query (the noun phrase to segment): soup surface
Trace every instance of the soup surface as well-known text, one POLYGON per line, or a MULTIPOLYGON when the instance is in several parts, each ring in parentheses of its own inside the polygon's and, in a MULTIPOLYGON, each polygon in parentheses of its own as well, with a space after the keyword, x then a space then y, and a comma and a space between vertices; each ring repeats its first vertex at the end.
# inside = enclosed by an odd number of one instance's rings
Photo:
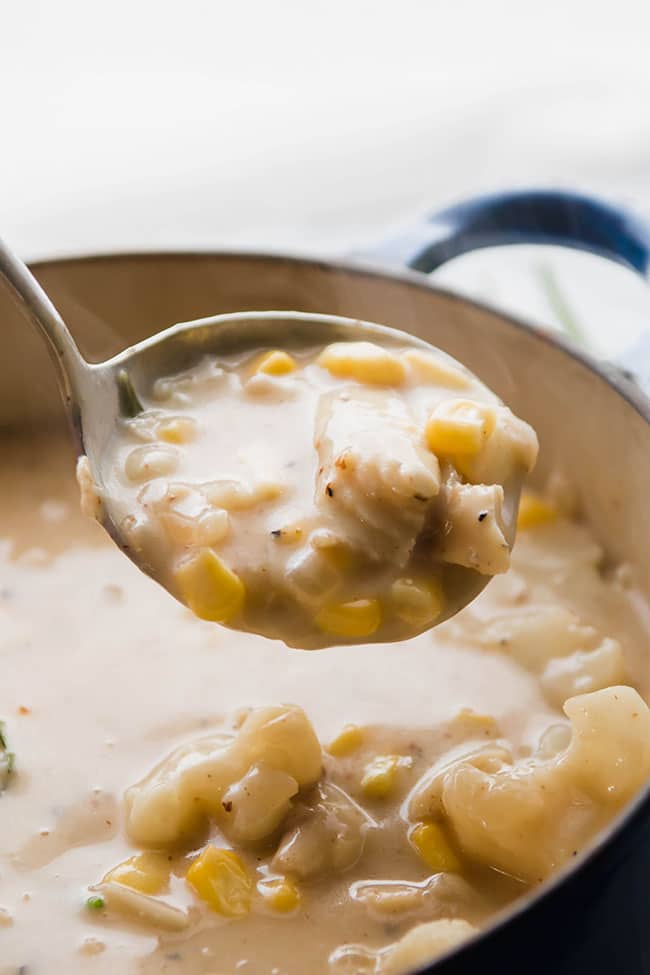
MULTIPOLYGON (((508 569, 518 489, 537 455, 537 436, 468 371, 438 350, 364 341, 285 351, 262 349, 202 360, 185 372, 156 381, 150 390, 137 390, 147 407, 121 423, 102 462, 100 499, 87 489, 87 507, 107 510, 137 561, 201 618, 281 639, 297 648, 405 639, 454 614, 478 592, 488 577, 508 569)), ((86 460, 79 466, 81 486, 89 484, 86 460)))
POLYGON ((306 655, 252 634, 232 631, 199 620, 135 568, 92 522, 80 515, 69 447, 52 432, 3 445, 0 618, 0 714, 15 767, 2 775, 0 885, 0 972, 4 975, 163 973, 167 975, 350 975, 375 972, 394 975, 486 924, 490 916, 580 853, 650 774, 648 710, 634 689, 648 694, 647 635, 627 573, 601 571, 601 552, 587 531, 538 499, 526 498, 510 571, 496 578, 473 605, 454 619, 401 645, 357 645, 306 655))

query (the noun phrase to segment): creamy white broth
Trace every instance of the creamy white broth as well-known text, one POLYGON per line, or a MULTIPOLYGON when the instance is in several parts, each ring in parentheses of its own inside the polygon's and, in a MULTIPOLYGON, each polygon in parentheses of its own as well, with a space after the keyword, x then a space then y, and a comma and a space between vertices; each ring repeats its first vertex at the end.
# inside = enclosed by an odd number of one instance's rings
MULTIPOLYGON (((17 769, 0 801, 3 854, 0 863, 0 903, 7 925, 0 927, 0 971, 38 973, 167 972, 189 975, 241 971, 256 975, 326 971, 327 956, 344 942, 380 948, 397 939, 414 922, 378 923, 346 899, 350 883, 371 878, 421 880, 428 874, 402 840, 403 826, 390 827, 388 842, 369 844, 362 861, 348 873, 306 893, 306 916, 251 917, 231 924, 210 918, 187 938, 154 932, 117 918, 105 922, 83 908, 89 887, 136 849, 126 840, 123 793, 178 745, 224 728, 237 708, 292 702, 304 707, 322 741, 329 742, 345 724, 393 725, 415 735, 425 754, 419 769, 441 751, 441 736, 463 707, 494 717, 518 754, 536 748, 543 729, 561 719, 540 690, 539 675, 497 648, 481 644, 482 626, 499 615, 542 602, 572 609, 581 621, 622 642, 629 674, 647 694, 647 633, 626 589, 597 572, 598 550, 583 528, 559 522, 520 534, 511 572, 493 581, 469 612, 405 644, 332 649, 325 653, 304 655, 258 637, 200 622, 130 564, 93 524, 79 515, 68 447, 51 434, 22 444, 6 442, 1 477, 3 497, 10 499, 2 529, 1 653, 0 713, 17 769)), ((480 901, 460 915, 479 924, 521 889, 513 881, 477 879, 480 901)), ((192 900, 181 881, 173 892, 180 902, 192 900)))
POLYGON ((101 518, 105 510, 137 562, 203 619, 281 639, 296 648, 406 639, 452 615, 480 590, 488 577, 507 570, 518 487, 536 460, 537 436, 469 372, 439 351, 412 348, 400 343, 342 342, 323 347, 284 350, 254 349, 227 356, 205 357, 183 373, 157 380, 151 389, 139 390, 145 409, 119 424, 101 464, 102 486, 96 499, 85 457, 80 461, 79 476, 86 507, 101 518))

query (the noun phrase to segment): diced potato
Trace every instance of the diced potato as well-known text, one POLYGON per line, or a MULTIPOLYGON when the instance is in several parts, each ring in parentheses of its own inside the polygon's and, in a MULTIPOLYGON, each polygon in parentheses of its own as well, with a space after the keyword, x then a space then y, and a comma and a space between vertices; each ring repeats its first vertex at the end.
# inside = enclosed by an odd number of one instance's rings
POLYGON ((491 406, 465 399, 448 399, 438 404, 433 411, 425 427, 425 436, 428 447, 438 457, 454 458, 458 455, 473 455, 478 453, 486 443, 495 426, 495 411, 491 406))
POLYGON ((529 882, 538 882, 571 859, 588 844, 596 831, 604 827, 615 809, 620 809, 650 778, 650 710, 637 692, 630 687, 614 687, 570 699, 564 706, 572 726, 572 738, 567 748, 546 758, 541 755, 489 772, 461 760, 444 774, 442 800, 445 814, 464 853, 479 862, 529 882))
POLYGON ((103 879, 104 883, 111 882, 118 883, 145 894, 154 895, 160 894, 168 887, 171 869, 171 864, 169 859, 166 855, 152 852, 143 852, 127 859, 109 871, 103 879))
POLYGON ((372 635, 379 627, 382 621, 382 615, 380 603, 377 599, 359 599, 348 602, 331 604, 323 608, 317 615, 315 619, 316 625, 325 633, 347 638, 356 639, 362 638, 372 635))
POLYGON ((442 587, 437 580, 431 579, 424 582, 417 582, 410 578, 397 578, 391 586, 391 606, 397 617, 410 625, 416 627, 424 627, 434 622, 441 614, 444 608, 445 601, 442 587))
POLYGON ((556 521, 558 517, 558 512, 555 506, 540 496, 526 490, 521 496, 517 520, 517 530, 526 530, 556 521))
POLYGON ((404 381, 406 373, 405 367, 398 356, 387 349, 370 342, 362 341, 358 342, 339 342, 326 347, 317 358, 316 362, 336 377, 350 379, 363 383, 378 385, 399 385, 404 381))
POLYGON ((259 762, 252 766, 242 778, 227 789, 223 796, 222 805, 225 812, 225 820, 234 837, 240 842, 254 842, 262 839, 276 830, 291 808, 291 800, 299 791, 298 781, 285 772, 272 767, 265 763, 259 762))
POLYGON ((434 873, 440 873, 444 872, 455 873, 461 873, 461 864, 459 859, 450 844, 441 825, 432 821, 418 824, 411 832, 409 838, 411 844, 430 870, 434 873))
POLYGON ((343 581, 343 576, 340 570, 324 555, 323 550, 307 545, 299 548, 287 562, 284 581, 287 590, 293 598, 307 609, 312 611, 323 603, 324 599, 333 598, 343 581))
POLYGON ((176 469, 179 462, 178 454, 172 447, 152 444, 135 448, 129 452, 125 461, 124 469, 127 476, 131 481, 142 482, 157 477, 171 475, 176 469))
POLYGON ((289 792, 295 793, 296 787, 307 788, 317 782, 321 772, 322 754, 320 744, 311 725, 302 709, 288 705, 255 709, 246 714, 236 736, 214 735, 178 748, 139 783, 129 789, 126 794, 128 832, 133 842, 143 846, 174 848, 180 843, 194 844, 211 817, 225 825, 229 814, 223 805, 225 791, 246 777, 253 767, 262 765, 269 769, 268 775, 252 776, 248 781, 259 800, 242 804, 245 829, 259 836, 262 826, 274 830, 282 817, 281 800, 286 801, 289 792), (273 798, 273 814, 270 818, 265 802, 273 798))
POLYGON ((236 751, 248 767, 260 761, 285 772, 296 780, 302 789, 317 783, 322 769, 322 750, 314 729, 304 711, 295 705, 259 707, 250 712, 241 727, 236 743, 236 751))
POLYGON ((302 806, 296 810, 296 825, 287 830, 272 861, 273 869, 301 880, 309 880, 321 877, 331 872, 340 872, 352 867, 362 855, 367 832, 376 825, 369 815, 341 789, 327 782, 319 785, 314 796, 306 797, 302 806))
POLYGON ((402 756, 394 755, 386 755, 377 757, 366 766, 361 781, 361 789, 366 798, 376 800, 383 800, 393 795, 398 783, 400 769, 404 767, 406 760, 402 756))
POLYGON ((435 958, 453 948, 477 933, 477 929, 466 921, 461 919, 441 919, 417 925, 405 934, 402 939, 392 946, 382 960, 380 968, 380 975, 405 975, 421 968, 435 958))
POLYGON ((402 358, 407 364, 412 375, 418 382, 429 383, 455 389, 465 389, 472 385, 472 381, 469 375, 460 368, 442 357, 426 351, 417 349, 409 349, 402 354, 402 358))
POLYGON ((253 885, 251 878, 244 864, 238 855, 230 850, 221 849, 209 845, 192 864, 187 873, 186 880, 199 897, 215 912, 229 918, 241 918, 250 913, 253 885))
POLYGON ((327 747, 328 753, 335 757, 344 757, 354 752, 362 745, 364 736, 363 731, 359 726, 352 724, 348 724, 342 730, 330 743, 327 747))
POLYGON ((505 484, 509 478, 530 472, 535 464, 539 447, 536 433, 528 423, 517 417, 506 406, 500 405, 494 409, 495 422, 492 430, 480 451, 470 454, 456 454, 453 459, 455 466, 469 482, 476 484, 505 484))
POLYGON ((623 651, 618 641, 610 638, 605 638, 595 649, 587 651, 577 651, 566 657, 557 657, 550 660, 541 674, 540 682, 548 701, 560 708, 570 697, 626 683, 626 672, 623 651))
POLYGON ((182 597, 191 610, 201 619, 217 622, 226 622, 239 613, 244 603, 245 589, 243 582, 211 549, 204 548, 190 558, 180 563, 175 574, 182 597))
POLYGON ((292 913, 299 907, 301 899, 299 889, 291 879, 284 877, 260 881, 256 887, 267 905, 274 911, 281 913, 292 913))
POLYGON ((432 817, 440 817, 444 816, 443 795, 446 774, 461 762, 466 763, 483 771, 493 773, 503 768, 512 766, 513 756, 511 751, 498 741, 474 739, 459 744, 441 757, 437 762, 421 776, 411 791, 406 804, 409 817, 414 820, 426 820, 432 817))
POLYGON ((288 374, 296 370, 297 366, 296 361, 287 352, 280 350, 274 350, 263 354, 256 362, 254 368, 255 373, 261 373, 274 376, 279 376, 288 374))
POLYGON ((584 787, 601 802, 618 806, 630 800, 650 777, 650 708, 635 689, 625 686, 617 686, 574 697, 564 703, 564 711, 573 726, 573 739, 566 758, 568 767, 584 787))

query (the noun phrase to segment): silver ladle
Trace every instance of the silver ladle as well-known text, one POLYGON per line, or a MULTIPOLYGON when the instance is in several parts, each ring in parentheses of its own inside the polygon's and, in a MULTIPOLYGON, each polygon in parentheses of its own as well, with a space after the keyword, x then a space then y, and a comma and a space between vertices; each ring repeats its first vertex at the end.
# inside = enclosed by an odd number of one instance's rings
MULTIPOLYGON (((376 324, 336 316, 284 311, 242 312, 214 316, 176 324, 128 348, 104 362, 90 363, 84 359, 59 312, 27 266, 0 240, 0 276, 6 281, 18 302, 46 343, 57 370, 59 384, 79 455, 87 455, 90 472, 103 499, 101 521, 105 529, 121 549, 143 570, 148 571, 138 560, 137 553, 124 541, 111 510, 110 498, 104 491, 107 472, 104 468, 110 440, 119 420, 136 415, 142 409, 137 390, 148 392, 156 379, 189 368, 207 353, 216 355, 279 344, 312 346, 336 341, 371 340, 397 342, 428 351, 438 351, 428 343, 411 335, 376 324)), ((514 542, 522 477, 516 477, 504 486, 505 500, 502 511, 504 533, 510 545, 514 542)), ((491 578, 468 572, 467 591, 456 604, 456 611, 474 599, 491 578)))

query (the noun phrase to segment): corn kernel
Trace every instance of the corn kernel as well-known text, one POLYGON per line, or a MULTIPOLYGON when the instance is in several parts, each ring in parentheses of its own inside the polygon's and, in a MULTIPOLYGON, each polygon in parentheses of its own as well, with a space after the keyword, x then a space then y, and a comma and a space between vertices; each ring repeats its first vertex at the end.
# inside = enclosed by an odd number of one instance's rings
POLYGON ((450 388, 461 389, 468 388, 471 384, 470 377, 459 368, 443 359, 422 350, 410 349, 403 353, 402 358, 408 365, 412 374, 418 381, 430 383, 450 388))
POLYGON ((247 870, 239 856, 232 851, 208 846, 189 868, 186 877, 187 882, 197 894, 213 911, 226 917, 239 918, 246 916, 250 912, 253 884, 247 870))
POLYGON ((318 546, 318 550, 327 560, 332 567, 344 573, 351 571, 358 567, 359 563, 359 557, 354 551, 344 544, 327 545, 318 546))
POLYGON ((370 799, 386 799, 393 793, 396 788, 399 770, 404 760, 399 756, 391 755, 377 757, 365 767, 364 774, 361 781, 361 788, 365 796, 370 799))
POLYGON ((258 885, 258 891, 271 909, 280 913, 289 913, 295 911, 300 904, 300 893, 296 885, 288 877, 262 881, 258 885))
POLYGON ((107 873, 103 879, 103 883, 114 882, 148 895, 157 895, 168 887, 171 868, 171 864, 166 855, 146 852, 131 857, 119 864, 107 873))
POLYGON ((380 346, 370 342, 345 342, 335 343, 323 349, 316 362, 336 377, 352 379, 362 383, 381 385, 399 385, 404 381, 406 373, 404 365, 396 355, 380 346))
POLYGON ((359 726, 352 724, 348 724, 342 730, 330 743, 327 747, 328 753, 335 757, 343 757, 348 755, 359 748, 363 741, 363 731, 359 726))
POLYGON ((434 822, 419 823, 410 833, 409 839, 413 847, 429 868, 435 873, 447 872, 454 873, 461 873, 461 864, 439 824, 434 822))
POLYGON ((240 611, 244 602, 245 588, 240 578, 209 548, 200 549, 198 554, 180 564, 176 570, 175 574, 183 599, 195 615, 202 619, 217 622, 226 622, 240 611))
POLYGON ((444 595, 440 584, 435 580, 429 580, 425 583, 417 582, 409 578, 398 578, 391 586, 391 601, 394 612, 402 620, 412 626, 423 627, 433 623, 442 613, 444 606, 444 595))
POLYGON ((523 530, 554 522, 558 516, 558 512, 555 506, 538 495, 531 492, 526 492, 521 495, 517 520, 517 530, 523 530))
POLYGON ((369 636, 375 632, 381 624, 382 618, 381 608, 378 599, 361 599, 348 602, 332 604, 323 608, 315 617, 316 625, 324 632, 343 637, 358 638, 369 636))
POLYGON ((453 457, 458 454, 463 455, 474 455, 479 452, 494 429, 496 420, 495 413, 491 407, 468 400, 460 399, 451 399, 439 403, 432 413, 426 425, 425 434, 428 448, 438 456, 453 457))
POLYGON ((297 366, 296 361, 286 352, 279 350, 273 350, 262 355, 255 364, 254 372, 258 374, 261 373, 276 376, 285 375, 296 370, 297 366))
POLYGON ((164 419, 159 422, 157 429, 158 437, 165 442, 175 444, 184 444, 190 442, 196 435, 196 425, 195 421, 188 417, 178 416, 173 416, 164 419))

